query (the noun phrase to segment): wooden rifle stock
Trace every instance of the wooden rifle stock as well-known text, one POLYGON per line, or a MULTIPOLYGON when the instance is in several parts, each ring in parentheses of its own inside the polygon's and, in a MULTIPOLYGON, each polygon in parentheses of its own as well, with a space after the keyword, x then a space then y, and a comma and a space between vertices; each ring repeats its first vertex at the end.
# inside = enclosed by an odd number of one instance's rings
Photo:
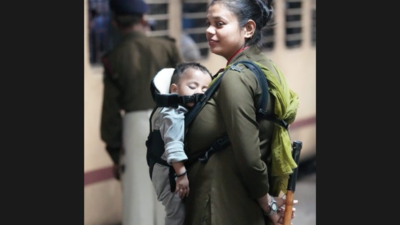
POLYGON ((302 147, 302 142, 300 141, 293 141, 292 148, 293 148, 292 152, 292 156, 297 165, 297 166, 293 171, 293 172, 289 177, 286 196, 285 211, 283 222, 283 225, 290 225, 291 223, 293 208, 294 195, 297 177, 298 169, 300 154, 302 147))

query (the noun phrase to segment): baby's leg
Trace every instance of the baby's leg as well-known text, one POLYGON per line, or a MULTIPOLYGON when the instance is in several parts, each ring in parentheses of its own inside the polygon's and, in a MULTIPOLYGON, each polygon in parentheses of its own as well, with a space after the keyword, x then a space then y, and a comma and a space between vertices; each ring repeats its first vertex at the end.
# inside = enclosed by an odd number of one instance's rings
POLYGON ((185 213, 184 209, 185 210, 182 199, 178 196, 180 195, 170 191, 171 189, 169 179, 169 167, 164 166, 157 163, 154 166, 152 177, 153 184, 156 191, 157 197, 160 202, 164 205, 166 214, 165 221, 165 225, 183 225, 185 213))

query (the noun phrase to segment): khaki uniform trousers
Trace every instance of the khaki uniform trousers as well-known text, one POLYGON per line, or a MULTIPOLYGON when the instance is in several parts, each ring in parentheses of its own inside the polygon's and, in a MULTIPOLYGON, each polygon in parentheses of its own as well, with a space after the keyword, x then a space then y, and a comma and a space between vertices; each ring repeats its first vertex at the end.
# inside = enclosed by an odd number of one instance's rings
POLYGON ((146 153, 147 149, 145 144, 149 131, 149 118, 152 110, 143 110, 126 113, 123 120, 123 144, 125 152, 122 158, 125 165, 125 170, 121 177, 122 185, 123 210, 122 217, 122 225, 164 225, 165 217, 166 214, 163 206, 157 199, 155 191, 149 175, 149 170, 146 159, 146 153))

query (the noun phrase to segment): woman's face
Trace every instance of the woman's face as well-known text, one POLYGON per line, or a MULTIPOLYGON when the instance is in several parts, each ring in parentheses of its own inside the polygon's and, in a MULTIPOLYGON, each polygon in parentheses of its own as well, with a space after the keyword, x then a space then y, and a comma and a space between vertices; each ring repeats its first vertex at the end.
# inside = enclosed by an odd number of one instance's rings
POLYGON ((235 15, 229 11, 226 7, 218 3, 217 3, 209 7, 206 20, 208 27, 206 31, 206 35, 210 48, 211 52, 221 56, 228 60, 235 52, 242 48, 245 43, 245 29, 240 27, 237 19, 235 15))

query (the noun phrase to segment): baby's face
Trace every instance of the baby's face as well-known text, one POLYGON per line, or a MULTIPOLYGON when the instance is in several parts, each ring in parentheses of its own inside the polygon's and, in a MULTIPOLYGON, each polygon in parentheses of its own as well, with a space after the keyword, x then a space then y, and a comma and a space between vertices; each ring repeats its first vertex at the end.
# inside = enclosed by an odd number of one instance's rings
MULTIPOLYGON (((212 80, 209 74, 197 69, 189 68, 185 70, 185 72, 181 75, 183 76, 180 81, 176 86, 174 91, 172 92, 176 92, 179 96, 188 95, 192 95, 198 93, 203 93, 207 90, 208 86, 212 80)), ((195 104, 192 102, 193 103, 188 103, 187 107, 188 106, 191 107, 195 104)))

